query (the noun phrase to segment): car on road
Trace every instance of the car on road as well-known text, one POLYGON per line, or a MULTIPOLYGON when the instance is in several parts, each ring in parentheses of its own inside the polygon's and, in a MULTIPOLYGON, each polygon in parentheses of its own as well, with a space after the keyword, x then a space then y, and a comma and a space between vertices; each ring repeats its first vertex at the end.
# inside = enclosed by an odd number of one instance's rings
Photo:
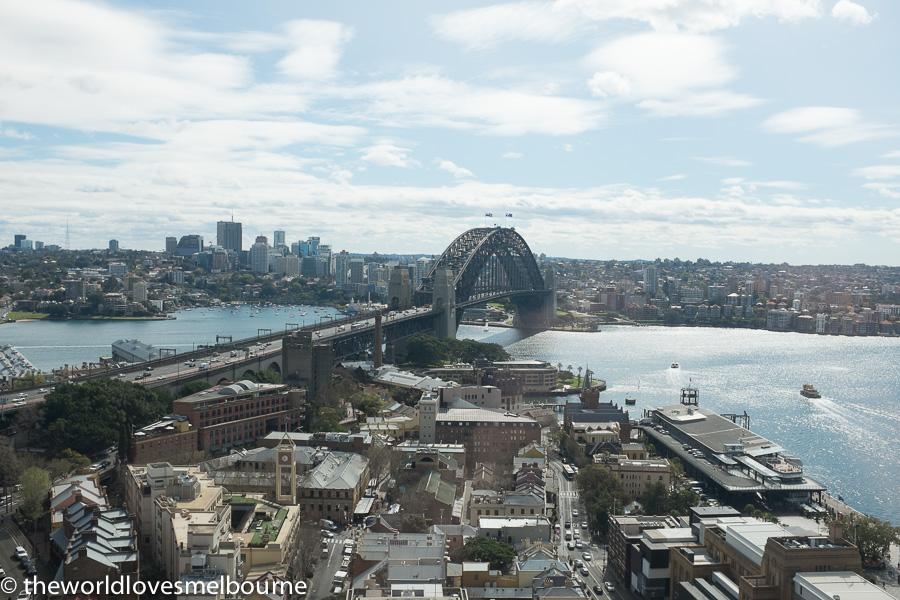
POLYGON ((586 566, 582 566, 579 571, 582 576, 587 577, 588 577, 590 573, 586 566))
POLYGON ((582 555, 583 560, 588 562, 593 560, 593 555, 589 552, 584 552, 582 555))
POLYGON ((16 546, 14 552, 14 556, 18 561, 23 561, 28 558, 28 554, 24 547, 20 546, 16 546))
POLYGON ((575 543, 573 542, 569 542, 567 545, 567 547, 569 551, 573 551, 577 548, 575 548, 575 543))
POLYGON ((592 587, 595 594, 600 595, 602 595, 603 591, 603 587, 601 585, 597 584, 592 587))
POLYGON ((581 524, 581 529, 586 530, 587 530, 589 526, 587 521, 583 521, 581 524))
POLYGON ((577 550, 581 550, 584 549, 584 545, 583 542, 579 541, 576 541, 575 543, 575 547, 577 550))
POLYGON ((574 565, 575 569, 579 569, 583 567, 583 562, 579 559, 575 559, 573 562, 573 567, 574 565))
POLYGON ((576 509, 574 509, 573 508, 572 513, 573 518, 577 518, 579 515, 579 511, 576 509))
POLYGON ((611 592, 614 591, 615 587, 611 582, 605 582, 604 585, 607 592, 611 592))
POLYGON ((21 590, 17 596, 16 595, 16 600, 31 600, 32 596, 29 592, 25 590, 21 590))
POLYGON ((322 536, 329 539, 333 539, 335 537, 333 533, 331 531, 323 530, 322 529, 321 534, 322 536))
POLYGON ((565 525, 564 526, 566 530, 571 529, 571 521, 565 521, 565 525))

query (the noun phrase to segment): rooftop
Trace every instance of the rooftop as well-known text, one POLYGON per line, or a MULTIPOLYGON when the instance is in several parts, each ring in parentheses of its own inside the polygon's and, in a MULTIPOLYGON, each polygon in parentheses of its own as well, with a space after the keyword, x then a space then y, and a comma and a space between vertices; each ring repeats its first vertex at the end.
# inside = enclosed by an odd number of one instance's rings
POLYGON ((174 401, 177 403, 195 403, 216 400, 249 396, 253 396, 280 391, 288 387, 283 384, 258 383, 248 380, 243 380, 227 385, 218 385, 174 401))
POLYGON ((871 583, 856 572, 806 572, 796 573, 794 577, 795 586, 801 586, 804 590, 804 597, 816 600, 832 600, 838 598, 849 600, 892 600, 893 596, 884 590, 871 583), (813 593, 808 596, 807 591, 813 593))
POLYGON ((368 465, 368 459, 358 454, 342 452, 329 452, 321 463, 304 475, 300 485, 304 488, 311 489, 351 489, 356 488, 368 465))
POLYGON ((490 423, 518 423, 520 424, 531 423, 537 424, 533 419, 501 411, 479 408, 451 408, 437 412, 436 421, 447 421, 490 423))

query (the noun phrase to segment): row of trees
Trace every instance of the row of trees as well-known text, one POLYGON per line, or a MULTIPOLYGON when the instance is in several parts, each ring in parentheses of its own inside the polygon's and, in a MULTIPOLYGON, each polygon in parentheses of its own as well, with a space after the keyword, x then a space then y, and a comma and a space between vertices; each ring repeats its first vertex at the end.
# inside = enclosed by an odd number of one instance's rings
POLYGON ((47 396, 41 410, 41 424, 45 433, 42 442, 51 452, 57 453, 70 449, 86 455, 91 455, 117 443, 121 452, 128 448, 132 431, 150 423, 170 411, 172 402, 171 395, 128 382, 115 379, 99 379, 78 384, 61 384, 47 396))
POLYGON ((450 362, 460 362, 471 363, 480 359, 491 361, 501 361, 510 359, 509 355, 501 345, 470 340, 441 339, 425 334, 418 334, 409 340, 406 347, 406 361, 412 365, 420 368, 439 365, 450 362))

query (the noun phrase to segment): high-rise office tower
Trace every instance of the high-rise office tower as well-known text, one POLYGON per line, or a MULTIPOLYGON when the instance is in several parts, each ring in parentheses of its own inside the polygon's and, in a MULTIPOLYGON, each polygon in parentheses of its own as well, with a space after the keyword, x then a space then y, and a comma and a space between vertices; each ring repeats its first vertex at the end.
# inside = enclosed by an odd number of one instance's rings
POLYGON ((194 255, 203 251, 203 237, 196 234, 189 234, 181 237, 175 248, 174 254, 178 256, 189 257, 194 255))
POLYGON ((280 247, 285 246, 285 231, 281 230, 275 230, 273 240, 273 246, 277 248, 280 247))
POLYGON ((111 252, 118 252, 119 248, 119 244, 118 240, 114 239, 110 239, 108 243, 108 250, 111 252))
POLYGON ((13 246, 16 248, 20 248, 23 246, 23 242, 26 240, 27 236, 24 234, 15 234, 14 237, 14 242, 13 246))
POLYGON ((165 242, 165 251, 167 254, 174 255, 176 251, 177 247, 177 238, 173 236, 167 236, 165 242))
POLYGON ((359 258, 354 258, 349 260, 350 272, 350 284, 360 284, 364 283, 364 270, 365 264, 363 259, 359 258))
POLYGON ((643 274, 643 284, 645 295, 649 297, 655 297, 658 289, 658 281, 657 268, 653 265, 649 265, 645 267, 643 274))
POLYGON ((335 283, 338 285, 344 285, 350 282, 349 276, 350 264, 350 254, 343 250, 335 256, 334 265, 334 273, 335 283))
POLYGON ((238 253, 242 252, 242 223, 231 221, 219 221, 217 224, 217 244, 226 250, 238 253))
POLYGON ((250 250, 250 266, 252 271, 256 273, 268 273, 269 269, 269 248, 266 236, 257 236, 256 240, 250 250))

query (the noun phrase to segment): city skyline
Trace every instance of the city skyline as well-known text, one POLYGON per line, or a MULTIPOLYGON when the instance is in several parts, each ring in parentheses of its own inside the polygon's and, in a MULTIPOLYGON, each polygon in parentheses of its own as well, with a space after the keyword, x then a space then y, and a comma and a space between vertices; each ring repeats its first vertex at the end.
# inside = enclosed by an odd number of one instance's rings
POLYGON ((202 2, 110 5, 76 1, 12 4, 0 8, 0 80, 5 81, 0 117, 0 240, 22 233, 50 244, 103 248, 112 237, 124 248, 161 249, 166 236, 198 234, 215 241, 217 220, 242 221, 244 248, 258 235, 286 229, 289 242, 314 234, 352 252, 440 253, 459 230, 488 223, 516 226, 539 253, 576 258, 633 260, 659 257, 801 264, 897 264, 900 248, 900 119, 895 104, 899 83, 873 67, 898 54, 898 6, 882 1, 788 0, 754 7, 742 2, 699 3, 671 2, 666 9, 635 2, 471 3, 449 7, 415 4, 373 6, 268 4, 252 15, 202 2), (47 37, 41 32, 64 30, 66 35, 47 37))

